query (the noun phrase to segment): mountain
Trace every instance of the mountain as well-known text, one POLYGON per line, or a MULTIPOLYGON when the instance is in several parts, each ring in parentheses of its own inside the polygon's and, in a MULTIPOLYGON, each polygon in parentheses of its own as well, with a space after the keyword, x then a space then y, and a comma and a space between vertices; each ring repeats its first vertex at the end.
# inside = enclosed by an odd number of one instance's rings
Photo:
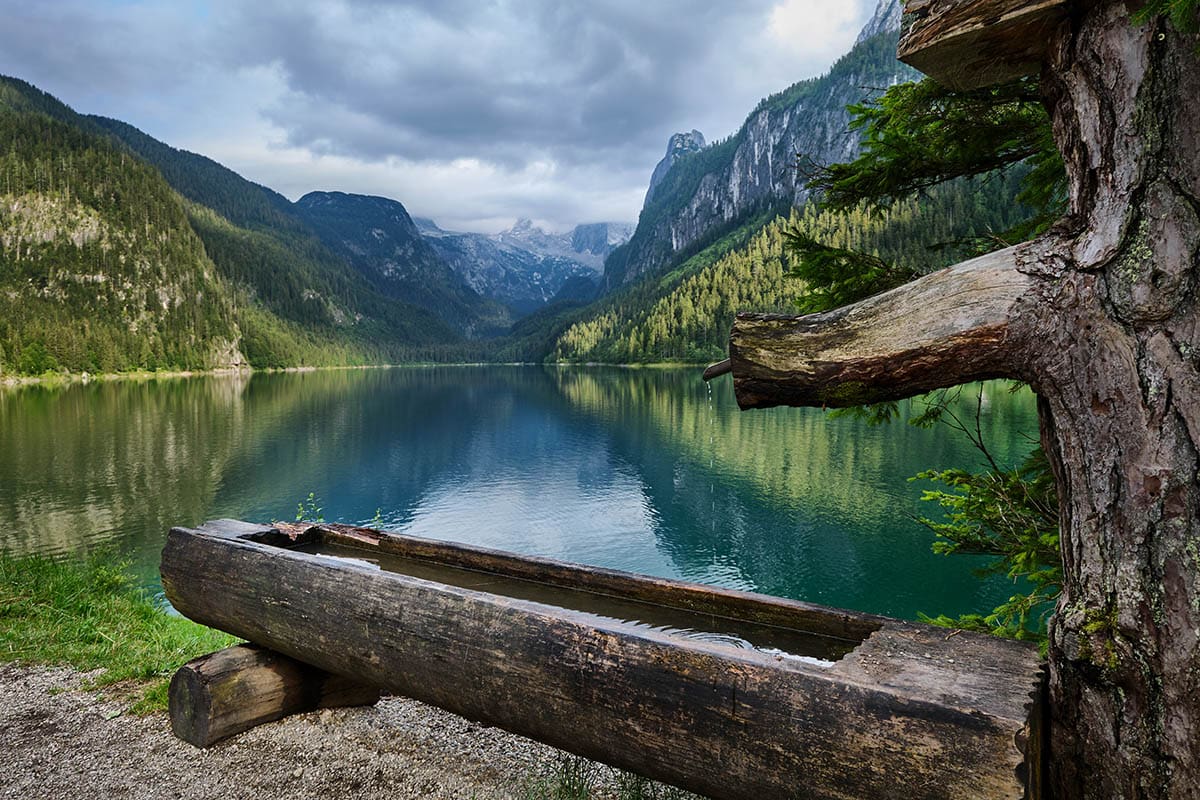
POLYGON ((578 225, 568 233, 559 234, 549 233, 534 225, 530 220, 522 218, 517 221, 513 227, 496 235, 498 241, 514 247, 527 250, 538 255, 568 259, 589 267, 598 272, 602 271, 605 258, 619 245, 627 241, 632 232, 632 225, 607 222, 578 225))
POLYGON ((200 369, 247 364, 257 367, 360 364, 480 356, 456 330, 427 309, 386 296, 324 244, 287 199, 202 156, 175 149, 120 121, 82 115, 24 81, 0 77, 0 121, 7 150, 0 158, 3 196, 0 218, 0 372, 38 373, 48 369, 100 372, 146 369, 200 369))
POLYGON ((887 209, 856 209, 850 212, 822 211, 813 202, 784 216, 753 218, 695 254, 665 276, 637 282, 611 294, 562 327, 553 347, 552 358, 562 361, 620 363, 666 361, 717 361, 727 356, 729 333, 736 311, 795 312, 794 301, 806 291, 802 283, 786 278, 794 257, 785 246, 786 232, 793 231, 841 247, 875 254, 907 270, 923 274, 971 256, 972 239, 1008 229, 1032 213, 1015 199, 1021 188, 1021 170, 1012 170, 975 181, 958 181, 931 191, 921 199, 898 202, 887 209))
POLYGON ((0 228, 0 373, 36 374, 63 368, 78 372, 110 372, 137 369, 200 369, 237 366, 245 361, 234 290, 213 265, 187 219, 185 204, 156 170, 137 159, 64 104, 23 81, 0 76, 0 228))
POLYGON ((899 30, 904 8, 904 0, 880 0, 872 17, 860 32, 855 44, 860 44, 878 35, 899 30))
POLYGON ((575 227, 570 234, 571 248, 577 256, 588 255, 593 256, 599 260, 599 269, 603 270, 603 262, 614 249, 627 241, 633 233, 634 226, 627 223, 602 222, 600 223, 582 224, 575 227))
POLYGON ((595 296, 605 258, 629 237, 631 226, 618 223, 597 223, 578 226, 567 234, 548 233, 524 218, 511 228, 497 234, 464 233, 443 230, 431 220, 416 217, 414 222, 433 250, 476 292, 504 304, 518 317, 538 311, 557 300, 569 299, 573 302, 589 300, 595 296))
MULTIPOLYGON (((288 366, 294 359, 294 347, 279 338, 301 338, 318 348, 350 346, 354 350, 368 350, 353 361, 403 360, 412 357, 437 357, 427 347, 460 341, 476 320, 467 314, 438 314, 453 303, 426 303, 426 295, 410 298, 368 279, 371 272, 350 259, 346 248, 323 241, 322 231, 336 243, 342 243, 325 228, 318 232, 304 208, 275 192, 246 179, 207 157, 170 147, 119 120, 89 118, 159 169, 178 193, 191 200, 190 218, 213 260, 227 276, 250 292, 253 300, 283 322, 283 329, 273 324, 267 335, 250 337, 258 344, 253 362, 263 366, 288 366)), ((436 285, 444 266, 433 264, 429 283, 436 285)), ((419 282, 424 264, 417 263, 410 277, 419 282)))
POLYGON ((609 257, 605 269, 605 287, 608 292, 648 274, 655 274, 683 260, 753 216, 769 211, 786 214, 789 208, 802 205, 809 198, 804 176, 797 166, 797 155, 818 164, 846 161, 859 153, 858 135, 849 129, 848 105, 863 102, 887 86, 915 77, 917 72, 895 60, 898 33, 895 24, 897 0, 882 0, 859 42, 823 76, 798 83, 761 101, 734 135, 722 141, 678 156, 649 193, 632 240, 609 257))
POLYGON ((688 133, 677 133, 671 136, 668 142, 666 153, 653 170, 643 204, 643 208, 650 203, 656 189, 661 183, 675 162, 683 156, 703 150, 706 145, 703 135, 700 131, 694 129, 688 133))
POLYGON ((875 254, 907 270, 924 273, 969 256, 976 238, 1009 229, 1031 213, 1019 200, 1021 169, 952 184, 884 210, 820 211, 810 200, 794 162, 797 150, 826 163, 853 157, 860 150, 843 103, 862 100, 862 86, 881 86, 915 74, 894 60, 900 0, 881 0, 854 48, 823 78, 802 82, 762 101, 733 138, 689 153, 686 134, 674 135, 662 164, 670 164, 663 178, 656 173, 634 237, 606 262, 607 292, 597 303, 543 326, 551 360, 580 362, 701 361, 725 358, 734 311, 794 311, 793 301, 805 292, 803 284, 786 279, 792 255, 784 247, 786 231, 793 230, 832 246, 875 254))
POLYGON ((402 204, 392 199, 336 192, 312 192, 298 199, 294 207, 328 248, 346 260, 384 294, 431 311, 471 337, 498 335, 512 325, 511 315, 503 306, 482 296, 464 282, 461 276, 449 267, 422 235, 402 204))

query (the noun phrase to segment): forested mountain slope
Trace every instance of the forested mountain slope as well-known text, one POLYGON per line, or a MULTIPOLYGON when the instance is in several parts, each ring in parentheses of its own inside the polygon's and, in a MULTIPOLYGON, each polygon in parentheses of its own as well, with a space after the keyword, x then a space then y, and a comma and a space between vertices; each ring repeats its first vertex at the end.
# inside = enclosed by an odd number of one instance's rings
POLYGON ((898 0, 883 0, 880 5, 884 31, 863 40, 834 64, 826 75, 797 83, 763 100, 733 136, 677 158, 649 195, 630 243, 614 252, 606 263, 605 283, 610 292, 647 274, 667 269, 680 258, 724 234, 751 216, 770 210, 786 213, 788 208, 802 205, 809 198, 805 175, 797 167, 797 155, 819 164, 847 161, 859 152, 858 134, 849 129, 848 105, 868 100, 893 83, 913 78, 917 73, 895 59, 897 36, 888 11, 898 0))
MULTIPOLYGON (((251 362, 258 366, 284 366, 296 363, 297 347, 303 342, 305 351, 327 345, 342 352, 333 360, 357 363, 433 356, 428 346, 462 339, 456 329, 431 310, 386 296, 340 255, 331 251, 286 198, 241 176, 207 157, 169 147, 122 122, 93 116, 91 121, 119 138, 137 154, 159 169, 179 193, 191 200, 188 217, 219 269, 276 319, 276 324, 257 326, 252 332, 251 362)), ((311 352, 303 359, 311 364, 311 352)))
POLYGON ((961 181, 918 200, 912 200, 884 209, 860 208, 848 213, 820 211, 812 202, 783 216, 753 219, 696 255, 665 276, 644 280, 615 294, 578 317, 556 340, 551 358, 566 361, 631 362, 719 360, 727 355, 729 331, 736 311, 795 311, 794 303, 805 292, 803 283, 786 278, 793 257, 784 246, 784 232, 794 230, 833 247, 869 252, 905 269, 926 273, 961 259, 977 238, 1010 228, 1030 213, 1015 198, 1020 189, 1018 170, 973 181, 961 181))
POLYGON ((380 363, 468 356, 459 333, 430 310, 385 296, 343 259, 329 250, 283 197, 201 156, 175 150, 118 121, 83 116, 22 80, 0 77, 0 118, 5 146, 0 164, 0 373, 36 374, 49 370, 108 372, 141 369, 200 369, 248 364, 257 367, 380 363))
POLYGON ((352 265, 385 295, 427 309, 471 337, 495 336, 511 327, 512 317, 505 307, 475 291, 442 258, 424 238, 402 204, 389 198, 332 192, 312 192, 300 198, 293 207, 330 250, 352 265))
POLYGON ((203 369, 242 364, 241 333, 232 285, 220 276, 188 221, 184 202, 155 170, 94 129, 66 106, 22 81, 0 78, 0 321, 0 374, 35 374, 50 370, 105 372, 139 369, 203 369))

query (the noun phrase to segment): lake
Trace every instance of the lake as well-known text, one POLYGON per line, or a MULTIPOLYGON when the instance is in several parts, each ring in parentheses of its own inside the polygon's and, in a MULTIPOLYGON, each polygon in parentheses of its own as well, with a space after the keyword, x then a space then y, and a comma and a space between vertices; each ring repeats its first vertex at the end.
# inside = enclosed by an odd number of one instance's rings
MULTIPOLYGON (((124 557, 147 586, 157 588, 157 558, 168 528, 225 516, 256 521, 295 520, 298 505, 312 493, 324 519, 654 575, 691 580, 900 617, 989 610, 1013 591, 1001 576, 982 581, 973 574, 983 560, 931 553, 932 534, 913 518, 941 512, 919 496, 933 484, 907 479, 925 468, 981 468, 983 459, 964 436, 941 424, 927 431, 899 422, 877 426, 812 409, 738 410, 728 377, 704 385, 698 369, 466 366, 327 371, 93 383, 56 388, 28 387, 0 392, 0 550, 77 558, 99 550, 124 557)), ((1032 394, 995 383, 983 386, 981 428, 998 461, 1015 465, 1033 447, 1038 425, 1032 394)), ((971 387, 955 408, 973 421, 977 391, 971 387)))

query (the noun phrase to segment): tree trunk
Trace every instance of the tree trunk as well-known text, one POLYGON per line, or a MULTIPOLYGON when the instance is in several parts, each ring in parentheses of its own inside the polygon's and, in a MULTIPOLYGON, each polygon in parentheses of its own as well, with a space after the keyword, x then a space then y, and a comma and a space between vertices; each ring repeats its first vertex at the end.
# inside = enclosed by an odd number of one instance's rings
POLYGON ((1070 214, 1051 235, 1025 248, 1021 269, 1041 278, 1012 332, 1027 358, 1027 376, 1040 397, 1044 446, 1054 462, 1060 490, 1065 586, 1050 632, 1051 780, 1063 798, 1200 798, 1200 302, 1200 66, 1195 37, 1181 36, 1162 19, 1144 27, 1132 26, 1125 2, 1078 3, 1050 52, 1041 80, 1070 180, 1070 214))
POLYGON ((1019 75, 1030 58, 1042 59, 1042 85, 1069 178, 1070 214, 1049 234, 1008 254, 1028 285, 993 279, 983 308, 951 315, 937 295, 947 276, 929 275, 907 287, 829 314, 790 319, 740 315, 731 334, 730 367, 742 406, 852 402, 909 395, 995 373, 1028 380, 1038 394, 1043 444, 1055 469, 1060 494, 1064 588, 1050 631, 1051 782, 1059 798, 1200 799, 1200 36, 1180 34, 1162 18, 1140 27, 1130 22, 1137 3, 1110 1, 921 0, 911 3, 901 55, 945 82, 977 87, 995 75, 1019 75), (963 337, 985 341, 982 359, 962 356, 963 337), (916 310, 900 300, 918 295, 928 301, 916 310), (944 315, 936 331, 925 319, 944 315))

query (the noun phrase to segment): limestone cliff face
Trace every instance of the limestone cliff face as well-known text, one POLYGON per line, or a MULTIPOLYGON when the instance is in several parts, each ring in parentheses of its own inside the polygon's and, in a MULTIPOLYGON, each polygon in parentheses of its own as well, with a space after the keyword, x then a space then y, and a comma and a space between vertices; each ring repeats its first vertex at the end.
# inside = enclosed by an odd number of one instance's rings
POLYGON ((883 33, 899 31, 904 5, 904 0, 880 0, 872 17, 859 34, 856 44, 860 44, 868 39, 883 33))
POLYGON ((685 155, 702 150, 706 145, 703 135, 700 131, 694 129, 687 133, 677 133, 671 136, 668 142, 666 153, 656 166, 652 174, 644 201, 643 208, 650 203, 656 189, 665 177, 675 162, 685 155))
POLYGON ((570 234, 572 251, 580 256, 592 256, 599 259, 596 265, 598 272, 602 267, 604 258, 614 249, 628 240, 633 232, 633 225, 626 223, 600 222, 577 225, 570 234))
POLYGON ((718 144, 679 154, 660 177, 657 168, 637 230, 627 246, 616 251, 606 264, 605 288, 610 291, 667 265, 677 253, 762 210, 803 204, 809 196, 805 177, 797 167, 798 160, 826 164, 848 160, 859 154, 859 137, 849 129, 848 105, 865 102, 888 85, 915 77, 915 71, 895 59, 901 1, 882 0, 854 48, 821 77, 796 84, 762 101, 734 136, 718 144))

